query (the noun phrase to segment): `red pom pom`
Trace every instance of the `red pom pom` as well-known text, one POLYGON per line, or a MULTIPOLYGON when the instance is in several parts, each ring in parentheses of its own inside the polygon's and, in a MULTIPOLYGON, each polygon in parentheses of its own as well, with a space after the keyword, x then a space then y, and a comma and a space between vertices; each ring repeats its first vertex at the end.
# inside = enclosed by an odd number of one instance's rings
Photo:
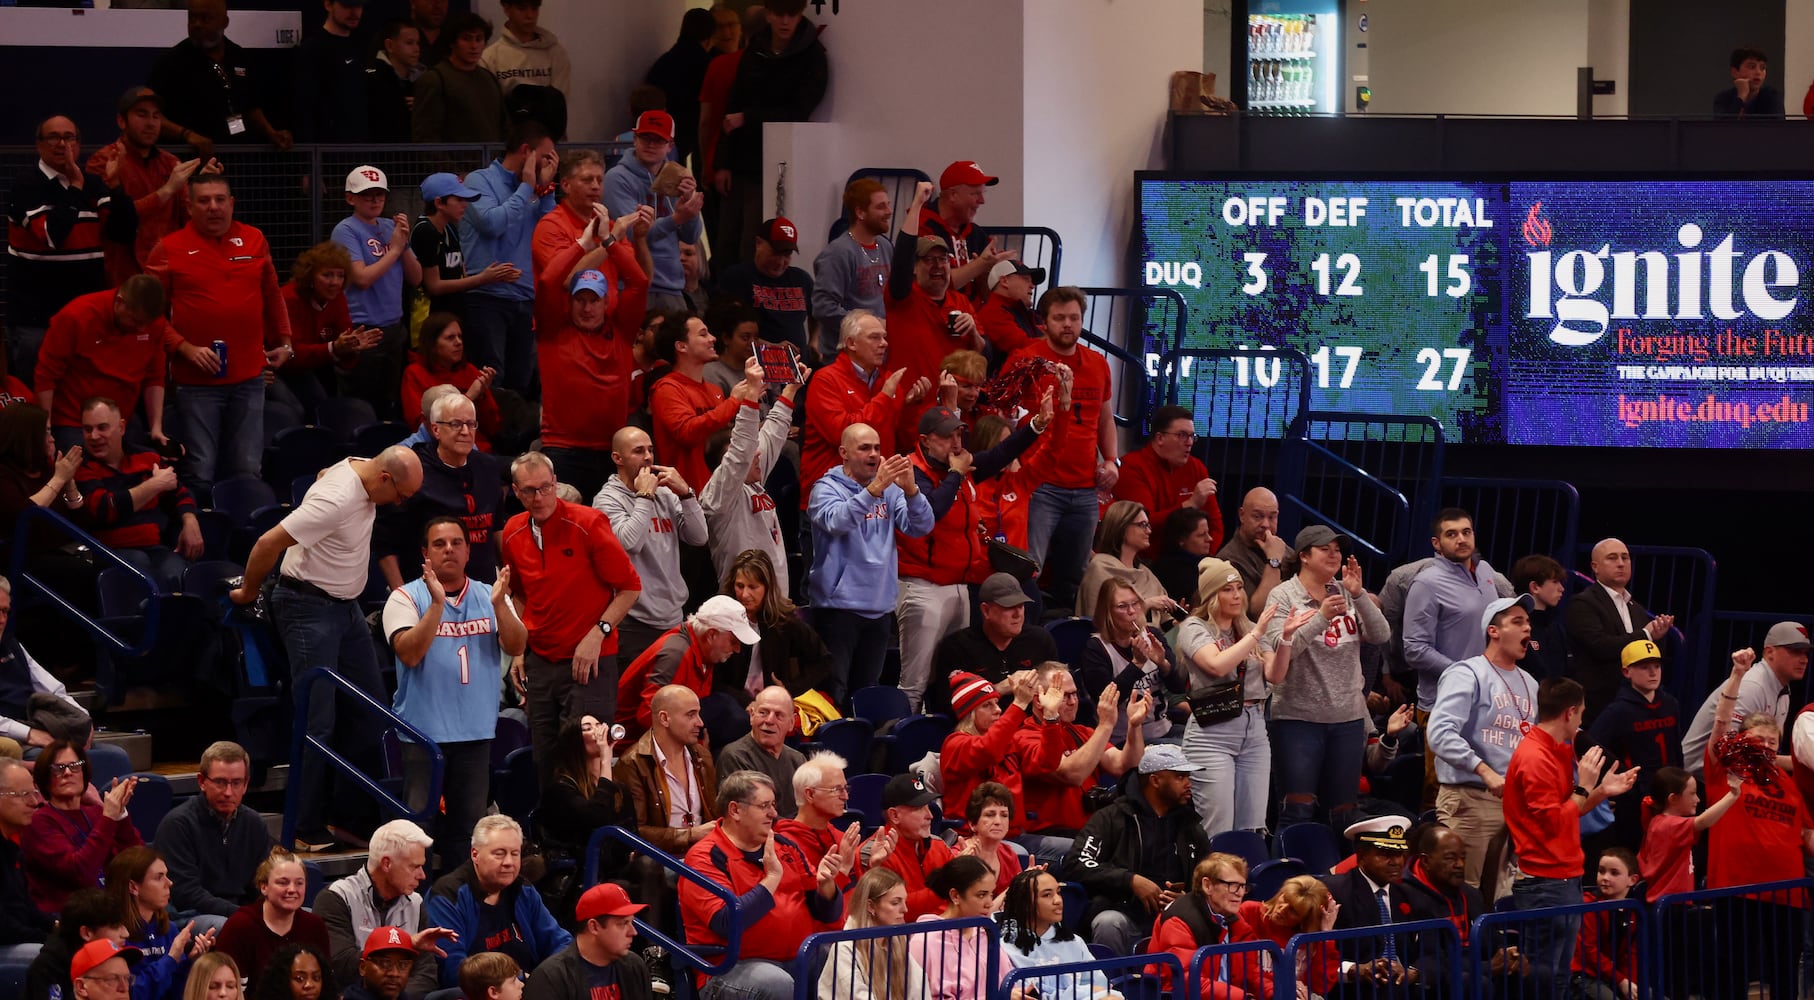
POLYGON ((1056 376, 1062 366, 1043 358, 1023 357, 1008 365, 994 378, 988 381, 979 392, 978 406, 1004 413, 1011 413, 1015 407, 1024 406, 1031 410, 1039 406, 1038 382, 1048 374, 1056 376))
POLYGON ((1774 783, 1779 775, 1774 750, 1751 739, 1746 733, 1734 731, 1722 736, 1714 745, 1714 756, 1725 769, 1761 786, 1768 786, 1774 783))

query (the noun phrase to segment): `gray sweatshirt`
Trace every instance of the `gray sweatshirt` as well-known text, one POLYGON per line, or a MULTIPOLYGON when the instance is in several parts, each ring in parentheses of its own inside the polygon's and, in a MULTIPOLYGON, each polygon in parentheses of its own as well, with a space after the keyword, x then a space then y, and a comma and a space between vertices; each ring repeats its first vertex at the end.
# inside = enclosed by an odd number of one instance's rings
POLYGON ((688 591, 681 568, 679 544, 705 545, 708 531, 696 495, 682 499, 665 487, 658 487, 652 499, 637 497, 620 476, 614 472, 592 502, 594 507, 604 513, 642 581, 643 590, 628 616, 645 625, 664 630, 681 624, 688 591))
MULTIPOLYGON (((1296 632, 1289 670, 1284 681, 1274 687, 1271 718, 1329 724, 1354 721, 1367 716, 1359 644, 1381 645, 1390 639, 1390 627, 1370 595, 1355 601, 1343 594, 1349 611, 1332 622, 1319 613, 1296 632)), ((1298 608, 1319 608, 1322 598, 1309 596, 1299 576, 1282 581, 1269 595, 1266 604, 1280 607, 1260 639, 1262 659, 1277 649, 1287 614, 1298 608)))
POLYGON ((780 593, 788 593, 788 566, 775 504, 763 486, 786 442, 794 411, 792 403, 783 398, 762 419, 756 406, 739 406, 725 453, 699 497, 709 531, 711 552, 718 580, 722 581, 736 557, 748 548, 767 552, 774 566, 780 593), (759 448, 761 472, 757 483, 746 483, 745 475, 759 448))
POLYGON ((1515 749, 1522 740, 1527 724, 1534 725, 1537 720, 1537 680, 1520 668, 1507 671, 1494 666, 1483 654, 1458 661, 1443 672, 1428 723, 1427 742, 1436 755, 1435 770, 1439 784, 1485 786, 1485 781, 1474 769, 1483 761, 1503 778, 1515 749))
POLYGON ((885 311, 883 292, 888 280, 893 251, 892 243, 887 236, 878 236, 875 250, 865 249, 847 232, 826 245, 814 260, 811 314, 819 320, 819 349, 825 357, 836 356, 840 334, 839 327, 845 315, 856 309, 866 309, 881 317, 885 311))

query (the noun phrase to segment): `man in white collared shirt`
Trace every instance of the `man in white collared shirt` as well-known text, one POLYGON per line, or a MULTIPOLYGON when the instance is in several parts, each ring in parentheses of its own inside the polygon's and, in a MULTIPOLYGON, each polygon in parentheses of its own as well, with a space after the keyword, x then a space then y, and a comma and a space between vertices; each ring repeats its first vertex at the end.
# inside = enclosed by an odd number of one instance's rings
POLYGON ((1570 601, 1565 612, 1569 651, 1569 676, 1581 683, 1586 693, 1586 719, 1590 721, 1612 700, 1622 682, 1620 654, 1629 642, 1647 639, 1659 643, 1673 625, 1673 615, 1654 616, 1631 596, 1632 560, 1626 544, 1615 538, 1607 538, 1593 546, 1589 566, 1597 584, 1585 588, 1570 601))
POLYGON ((1785 621, 1772 626, 1765 636, 1763 647, 1763 664, 1768 669, 1753 669, 1747 672, 1739 687, 1736 701, 1723 693, 1724 685, 1709 695, 1697 713, 1683 741, 1683 759, 1687 770, 1698 775, 1704 767, 1704 756, 1717 711, 1728 711, 1735 724, 1753 713, 1768 713, 1773 716, 1781 733, 1789 733, 1790 685, 1803 679, 1809 665, 1810 641, 1807 628, 1797 622, 1785 621))

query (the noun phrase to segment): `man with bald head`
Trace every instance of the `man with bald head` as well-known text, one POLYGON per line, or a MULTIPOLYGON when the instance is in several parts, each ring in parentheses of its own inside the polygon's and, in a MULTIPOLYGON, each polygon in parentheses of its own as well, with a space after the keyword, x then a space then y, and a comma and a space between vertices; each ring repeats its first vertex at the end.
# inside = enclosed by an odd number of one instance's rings
POLYGON ((1569 603, 1564 614, 1569 654, 1568 675, 1580 683, 1586 691, 1586 720, 1590 721, 1613 700, 1621 683, 1621 651, 1633 641, 1648 640, 1659 643, 1674 623, 1673 615, 1654 616, 1634 599, 1628 588, 1632 577, 1632 559, 1627 545, 1615 537, 1599 541, 1590 552, 1590 569, 1596 583, 1582 589, 1569 603))
POLYGON ((593 507, 604 513, 642 582, 642 595, 620 626, 619 643, 620 662, 631 663, 664 633, 680 625, 689 594, 681 564, 681 543, 698 547, 707 543, 706 521, 695 490, 676 468, 656 464, 651 435, 633 425, 618 429, 612 439, 612 460, 616 469, 593 500, 593 507))
POLYGON ((614 765, 613 779, 629 792, 638 825, 637 833, 661 850, 677 856, 710 833, 716 820, 717 771, 705 741, 698 696, 689 688, 671 684, 658 690, 651 700, 652 727, 614 765))
MULTIPOLYGON (((296 678, 319 666, 334 671, 381 702, 387 700, 370 629, 358 600, 366 587, 373 527, 378 506, 405 502, 421 488, 423 471, 419 456, 409 449, 394 445, 373 458, 349 458, 332 465, 317 478, 293 511, 257 541, 248 558, 243 583, 230 594, 235 604, 251 604, 281 556, 282 566, 270 596, 271 613, 296 678)), ((297 828, 298 849, 314 851, 331 849, 336 841, 327 829, 327 774, 320 754, 306 754, 298 777, 302 789, 297 828)), ((354 746, 335 741, 335 688, 323 682, 309 692, 307 732, 349 757, 354 746)), ((369 727, 350 725, 349 730, 369 735, 369 727)))
POLYGON ((1248 597, 1250 615, 1257 618, 1273 588, 1285 577, 1283 566, 1291 548, 1278 534, 1279 503, 1275 494, 1267 488, 1257 487, 1247 492, 1238 511, 1236 530, 1216 556, 1235 566, 1242 577, 1248 597))
POLYGON ((774 781, 778 816, 783 819, 795 818, 798 809, 793 780, 795 771, 806 762, 804 755, 784 742, 795 725, 796 714, 792 696, 784 686, 772 685, 762 689, 747 707, 751 729, 748 734, 724 747, 718 754, 718 772, 725 774, 748 770, 765 774, 774 781))
POLYGON ((839 448, 840 466, 827 471, 812 487, 808 511, 814 539, 813 564, 807 586, 819 631, 833 664, 828 693, 835 703, 843 704, 847 692, 878 683, 899 592, 896 533, 917 539, 930 533, 936 522, 929 502, 919 489, 910 457, 896 454, 885 458, 878 430, 865 423, 851 423, 842 433, 839 448))

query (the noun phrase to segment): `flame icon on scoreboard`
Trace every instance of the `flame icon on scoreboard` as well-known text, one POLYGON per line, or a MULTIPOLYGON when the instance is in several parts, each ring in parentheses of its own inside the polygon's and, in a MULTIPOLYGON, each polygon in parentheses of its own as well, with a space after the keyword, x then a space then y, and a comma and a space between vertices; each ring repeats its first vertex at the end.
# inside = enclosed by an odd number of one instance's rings
POLYGON ((1530 246, 1549 246, 1552 238, 1552 229, 1549 223, 1541 216, 1542 202, 1538 201, 1531 206, 1522 227, 1523 236, 1530 246))

